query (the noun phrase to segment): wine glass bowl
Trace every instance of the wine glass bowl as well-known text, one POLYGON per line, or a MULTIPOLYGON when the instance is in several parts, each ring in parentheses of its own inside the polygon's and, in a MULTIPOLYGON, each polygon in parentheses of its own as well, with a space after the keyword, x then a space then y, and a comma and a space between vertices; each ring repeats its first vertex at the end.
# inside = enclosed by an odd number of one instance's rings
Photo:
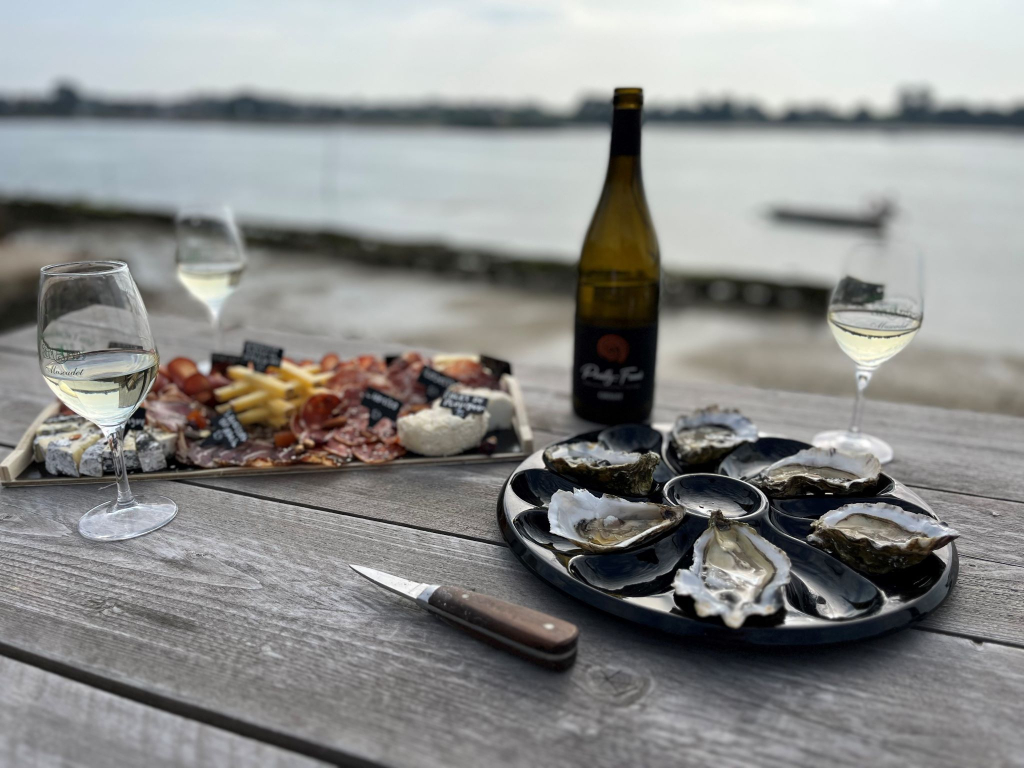
POLYGON ((179 279, 193 297, 202 302, 207 307, 219 342, 221 312, 227 300, 237 287, 246 265, 244 240, 230 209, 226 207, 191 207, 180 210, 175 220, 176 242, 176 260, 179 279))
POLYGON ((178 510, 174 502, 163 496, 133 496, 127 480, 122 450, 124 425, 148 393, 156 378, 159 358, 142 299, 125 263, 112 260, 49 265, 40 271, 37 338, 40 370, 50 390, 72 411, 94 423, 109 442, 117 475, 118 497, 89 511, 79 522, 79 532, 88 539, 119 540, 139 536, 169 523, 178 510))
POLYGON ((909 344, 920 329, 923 319, 922 257, 919 251, 910 244, 880 240, 857 245, 846 260, 842 275, 831 295, 827 317, 828 324, 840 348, 855 363, 857 391, 850 429, 825 431, 816 435, 813 442, 820 447, 833 448, 852 453, 872 453, 884 464, 893 458, 893 450, 884 440, 861 432, 865 391, 875 371, 909 344))

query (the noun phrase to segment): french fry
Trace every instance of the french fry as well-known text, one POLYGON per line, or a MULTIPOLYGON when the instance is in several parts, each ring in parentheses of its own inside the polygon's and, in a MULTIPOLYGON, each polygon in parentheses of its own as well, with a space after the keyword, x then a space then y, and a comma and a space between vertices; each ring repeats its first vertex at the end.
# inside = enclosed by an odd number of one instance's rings
POLYGON ((239 380, 214 390, 214 395, 219 402, 224 402, 248 393, 253 389, 251 383, 245 380, 239 380))
POLYGON ((265 407, 260 406, 245 411, 237 415, 238 422, 243 425, 247 425, 265 422, 270 415, 269 410, 265 407))
POLYGON ((271 413, 276 416, 288 416, 294 411, 298 403, 289 401, 279 398, 274 398, 266 402, 266 406, 271 413))
POLYGON ((227 402, 220 405, 216 406, 216 410, 221 413, 225 412, 230 409, 234 409, 237 412, 242 412, 262 404, 270 398, 266 391, 261 391, 257 390, 236 397, 227 402))
POLYGON ((309 392, 315 387, 317 383, 312 372, 283 359, 280 369, 280 378, 296 383, 297 387, 300 392, 309 392))

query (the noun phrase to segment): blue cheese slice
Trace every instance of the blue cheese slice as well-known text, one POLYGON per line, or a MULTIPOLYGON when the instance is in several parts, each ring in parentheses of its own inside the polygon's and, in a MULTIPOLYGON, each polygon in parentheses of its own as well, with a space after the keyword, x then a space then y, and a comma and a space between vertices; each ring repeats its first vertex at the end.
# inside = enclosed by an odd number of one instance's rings
POLYGON ((49 443, 46 449, 45 468, 51 474, 78 477, 80 460, 84 452, 101 438, 100 433, 93 433, 82 435, 76 433, 73 437, 61 437, 49 443))
POLYGON ((167 469, 167 458, 162 445, 158 439, 147 432, 140 432, 135 440, 136 455, 143 472, 152 472, 167 469))
POLYGON ((146 432, 154 438, 160 446, 166 459, 170 459, 174 454, 177 446, 178 437, 178 433, 165 430, 158 428, 147 427, 146 432))
POLYGON ((33 457, 36 462, 44 462, 49 444, 59 438, 67 438, 73 435, 98 432, 97 428, 86 420, 78 416, 57 416, 49 418, 37 429, 33 444, 33 457))
POLYGON ((127 472, 141 471, 141 467, 136 447, 137 436, 142 433, 137 431, 126 432, 123 442, 123 454, 127 472))
POLYGON ((81 476, 101 477, 105 472, 105 463, 104 458, 105 454, 109 460, 110 451, 105 441, 99 440, 85 450, 82 455, 79 465, 79 472, 81 476))

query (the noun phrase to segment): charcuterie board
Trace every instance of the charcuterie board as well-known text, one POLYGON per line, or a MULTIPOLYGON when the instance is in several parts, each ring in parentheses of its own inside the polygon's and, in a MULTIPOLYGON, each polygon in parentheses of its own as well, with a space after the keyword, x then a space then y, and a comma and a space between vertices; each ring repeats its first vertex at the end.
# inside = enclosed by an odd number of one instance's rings
MULTIPOLYGON (((281 361, 261 371, 234 358, 222 373, 199 374, 193 362, 180 357, 161 369, 161 377, 138 413, 138 424, 129 424, 125 456, 130 479, 174 479, 353 470, 384 466, 498 462, 526 457, 533 450, 533 438, 521 389, 508 364, 480 356, 447 356, 445 362, 410 353, 387 359, 364 356, 347 361, 327 354, 321 364, 281 361)), ((110 450, 96 428, 55 403, 44 408, 0 466, 0 484, 7 486, 108 482, 113 480, 110 450)))

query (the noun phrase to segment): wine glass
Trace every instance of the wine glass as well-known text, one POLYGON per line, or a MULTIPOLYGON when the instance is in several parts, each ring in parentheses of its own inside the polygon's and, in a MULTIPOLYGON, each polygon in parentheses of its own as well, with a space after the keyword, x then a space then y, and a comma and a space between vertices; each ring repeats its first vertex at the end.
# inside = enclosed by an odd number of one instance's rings
POLYGON ((38 305, 38 349, 40 369, 48 386, 69 409, 94 423, 109 442, 117 478, 117 498, 91 509, 79 521, 79 532, 88 539, 109 541, 128 539, 156 530, 174 519, 178 507, 171 499, 155 495, 133 496, 128 483, 123 454, 124 425, 148 393, 156 378, 159 358, 143 301, 125 262, 93 261, 50 265, 41 269, 38 305))
POLYGON ((880 241, 861 244, 852 251, 845 264, 843 274, 832 293, 828 310, 828 323, 840 347, 856 364, 856 397, 851 424, 848 430, 831 430, 820 433, 814 437, 814 445, 848 452, 872 453, 884 464, 893 459, 893 449, 884 441, 861 431, 865 391, 875 371, 909 344, 921 326, 923 318, 922 260, 920 252, 910 244, 880 241))
POLYGON ((211 316, 215 336, 214 344, 219 347, 221 334, 220 317, 226 300, 237 287, 246 264, 245 248, 243 238, 228 207, 190 207, 180 210, 175 221, 177 242, 176 257, 179 279, 193 296, 205 304, 211 316))

